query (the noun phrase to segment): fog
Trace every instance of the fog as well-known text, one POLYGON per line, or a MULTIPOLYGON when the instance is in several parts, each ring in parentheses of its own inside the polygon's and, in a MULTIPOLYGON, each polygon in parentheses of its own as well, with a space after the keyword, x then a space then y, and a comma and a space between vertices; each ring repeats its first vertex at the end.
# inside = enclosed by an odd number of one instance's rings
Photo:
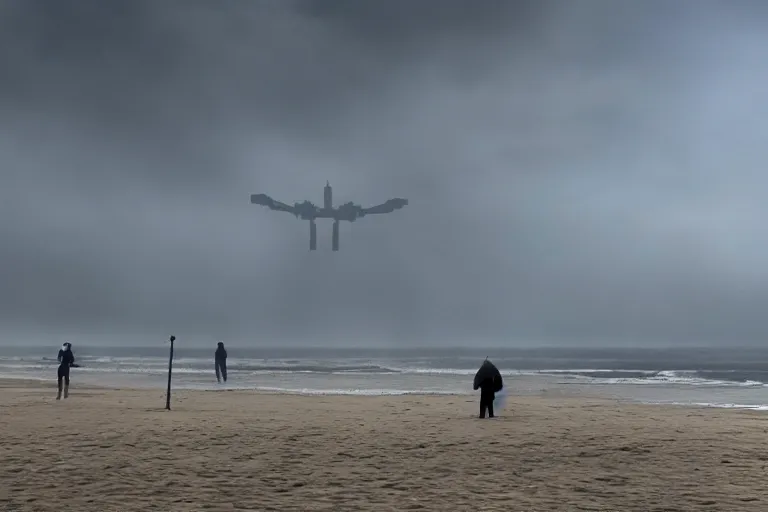
POLYGON ((0 344, 58 343, 64 339, 106 343, 161 343, 170 333, 190 343, 339 346, 607 345, 752 344, 766 339, 768 300, 768 173, 768 3, 757 1, 545 1, 440 0, 194 1, 4 0, 0 2, 0 344), (249 203, 250 193, 264 193, 289 204, 307 199, 320 205, 326 179, 334 186, 334 204, 351 201, 367 207, 397 196, 410 199, 404 210, 341 224, 341 251, 331 252, 331 222, 318 221, 318 251, 308 252, 308 222, 249 203))

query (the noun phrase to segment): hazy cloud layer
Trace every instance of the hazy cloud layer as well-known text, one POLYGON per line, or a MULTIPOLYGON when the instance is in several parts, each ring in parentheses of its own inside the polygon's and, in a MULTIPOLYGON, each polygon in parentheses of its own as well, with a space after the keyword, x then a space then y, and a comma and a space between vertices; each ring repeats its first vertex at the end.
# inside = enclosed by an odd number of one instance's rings
POLYGON ((548 1, 408 0, 209 2, 199 1, 7 0, 0 2, 0 237, 0 311, 5 341, 71 336, 121 341, 159 339, 172 332, 201 342, 217 338, 245 343, 379 344, 600 343, 762 342, 768 334, 768 241, 765 161, 768 154, 768 7, 761 1, 548 1), (288 203, 308 199, 320 204, 326 179, 332 182, 335 202, 379 203, 391 197, 408 197, 411 205, 393 214, 342 224, 340 253, 330 252, 331 223, 319 223, 319 251, 308 252, 308 223, 248 203, 249 194, 262 191, 288 203))

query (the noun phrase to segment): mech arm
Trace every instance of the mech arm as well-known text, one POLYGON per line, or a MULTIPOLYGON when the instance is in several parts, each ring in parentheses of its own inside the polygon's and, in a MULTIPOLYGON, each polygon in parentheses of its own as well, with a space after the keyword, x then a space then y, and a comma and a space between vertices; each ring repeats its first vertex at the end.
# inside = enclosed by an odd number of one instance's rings
POLYGON ((256 204, 268 207, 270 209, 276 211, 282 211, 297 215, 299 215, 295 208, 290 206, 286 204, 275 200, 265 194, 252 194, 250 200, 252 204, 256 204))
POLYGON ((390 213, 407 205, 409 200, 400 198, 395 198, 389 200, 382 204, 369 208, 362 208, 360 212, 361 216, 369 214, 381 214, 390 213))

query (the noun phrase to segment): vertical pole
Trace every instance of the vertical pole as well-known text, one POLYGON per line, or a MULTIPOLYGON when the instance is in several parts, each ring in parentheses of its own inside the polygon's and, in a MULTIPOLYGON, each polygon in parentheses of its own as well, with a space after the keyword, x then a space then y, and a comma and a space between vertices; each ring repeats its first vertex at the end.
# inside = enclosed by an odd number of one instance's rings
POLYGON ((315 219, 310 219, 310 251, 316 250, 317 246, 317 227, 315 219))
POLYGON ((331 210, 332 208, 332 189, 328 182, 328 180, 324 189, 324 209, 327 210, 331 210))
POLYGON ((171 335, 170 338, 170 352, 168 372, 167 394, 166 399, 166 410, 171 410, 170 403, 171 393, 172 371, 172 367, 174 350, 174 346, 175 336, 171 335))

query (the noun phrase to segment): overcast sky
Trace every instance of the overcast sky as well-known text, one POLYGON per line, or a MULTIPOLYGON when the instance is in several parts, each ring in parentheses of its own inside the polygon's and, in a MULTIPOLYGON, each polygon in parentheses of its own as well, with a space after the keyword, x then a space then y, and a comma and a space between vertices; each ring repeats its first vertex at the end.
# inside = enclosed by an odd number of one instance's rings
POLYGON ((392 345, 558 344, 757 343, 768 338, 768 3, 763 1, 481 0, 214 1, 0 0, 0 322, 3 343, 92 339, 110 342, 163 340, 171 333, 199 343, 220 339, 236 344, 392 345), (396 196, 410 199, 406 209, 341 225, 341 251, 331 252, 331 223, 318 222, 318 251, 308 252, 309 223, 249 203, 249 194, 261 192, 288 203, 307 199, 320 204, 326 179, 334 186, 334 201, 374 205, 396 196))

